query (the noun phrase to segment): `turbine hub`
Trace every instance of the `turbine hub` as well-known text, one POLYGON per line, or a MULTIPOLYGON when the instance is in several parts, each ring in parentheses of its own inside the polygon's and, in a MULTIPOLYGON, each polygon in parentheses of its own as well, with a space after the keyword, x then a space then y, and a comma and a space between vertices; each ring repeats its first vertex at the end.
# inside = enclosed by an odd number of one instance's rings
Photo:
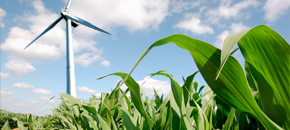
MULTIPOLYGON (((80 23, 77 22, 73 20, 71 20, 71 24, 75 29, 80 23)), ((61 12, 62 17, 66 19, 67 20, 69 18, 66 17, 67 13, 68 12, 61 12)))

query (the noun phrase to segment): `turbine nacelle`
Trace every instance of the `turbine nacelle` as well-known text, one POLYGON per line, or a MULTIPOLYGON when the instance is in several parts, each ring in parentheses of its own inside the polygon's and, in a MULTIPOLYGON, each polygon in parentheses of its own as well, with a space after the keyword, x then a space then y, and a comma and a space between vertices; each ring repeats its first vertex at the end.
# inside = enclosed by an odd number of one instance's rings
POLYGON ((67 44, 66 48, 67 52, 67 93, 75 97, 76 97, 75 85, 74 66, 73 56, 72 41, 71 26, 76 27, 80 24, 91 28, 104 33, 111 34, 107 32, 84 20, 80 18, 73 16, 71 16, 68 12, 70 6, 71 0, 69 0, 66 7, 64 12, 61 12, 61 16, 49 26, 38 36, 29 44, 24 48, 24 50, 37 40, 39 38, 53 28, 57 23, 63 19, 65 19, 67 23, 66 30, 67 40, 67 44))
MULTIPOLYGON (((71 25, 75 28, 79 25, 81 24, 75 21, 71 20, 71 25)), ((67 17, 66 19, 65 14, 67 14, 67 12, 61 12, 61 17, 62 15, 64 19, 65 18, 67 21, 67 17)))
POLYGON ((61 17, 59 18, 55 21, 47 28, 37 37, 29 44, 24 48, 24 50, 31 45, 35 41, 43 35, 54 27, 59 21, 63 19, 63 18, 67 20, 68 19, 69 19, 73 22, 71 22, 73 27, 77 27, 80 23, 81 24, 85 26, 89 27, 95 30, 105 33, 110 35, 111 34, 107 32, 100 28, 99 28, 92 24, 82 19, 75 16, 72 16, 66 12, 61 12, 61 17))

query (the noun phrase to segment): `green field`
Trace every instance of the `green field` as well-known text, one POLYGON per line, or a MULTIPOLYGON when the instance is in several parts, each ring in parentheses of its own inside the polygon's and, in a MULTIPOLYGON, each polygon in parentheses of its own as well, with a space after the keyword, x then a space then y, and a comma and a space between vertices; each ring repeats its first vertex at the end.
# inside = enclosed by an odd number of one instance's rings
POLYGON ((225 39, 222 51, 208 43, 180 34, 173 35, 159 40, 152 44, 140 57, 135 65, 129 73, 113 73, 100 78, 101 79, 110 76, 120 76, 122 79, 110 93, 102 93, 100 98, 92 97, 87 100, 83 100, 77 99, 67 94, 60 94, 61 104, 53 110, 54 116, 39 117, 30 115, 16 114, 1 110, 1 119, 0 125, 1 129, 6 130, 16 127, 20 129, 26 129, 24 126, 31 130, 44 129, 98 130, 119 129, 137 130, 142 129, 165 129, 174 130, 195 129, 200 130, 223 129, 228 130, 239 129, 256 130, 267 129, 271 130, 280 129, 290 129, 290 82, 289 78, 290 72, 290 45, 277 33, 265 25, 261 25, 230 36, 225 39), (189 52, 199 69, 191 75, 185 78, 183 83, 179 83, 174 79, 172 75, 163 70, 151 74, 151 76, 165 76, 171 81, 171 92, 167 95, 158 95, 156 91, 154 97, 148 97, 143 94, 138 83, 130 75, 139 63, 151 49, 167 44, 168 43, 173 43, 189 52), (233 50, 237 44, 245 60, 243 68, 238 61, 231 55, 237 50, 233 50), (194 81, 194 77, 196 73, 200 73, 209 86, 203 86, 194 81), (123 92, 119 87, 124 83, 129 88, 123 92))

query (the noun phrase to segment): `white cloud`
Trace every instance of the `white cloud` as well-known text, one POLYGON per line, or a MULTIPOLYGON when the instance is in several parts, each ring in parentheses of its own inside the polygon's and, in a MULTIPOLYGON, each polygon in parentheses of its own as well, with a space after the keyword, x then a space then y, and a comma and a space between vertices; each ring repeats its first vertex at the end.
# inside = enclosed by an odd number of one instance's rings
MULTIPOLYGON (((104 1, 72 1, 70 9, 70 13, 73 15, 78 16, 88 21, 92 21, 93 24, 98 26, 102 28, 105 27, 105 30, 109 26, 125 26, 128 30, 133 31, 147 29, 156 29, 159 25, 159 24, 163 22, 168 13, 169 0, 106 0, 104 1)), ((68 1, 62 0, 66 3, 68 1)))
POLYGON ((43 89, 34 89, 33 92, 35 93, 47 95, 51 95, 52 93, 53 92, 43 89))
POLYGON ((0 72, 0 79, 4 79, 8 77, 9 77, 9 73, 4 73, 0 72))
POLYGON ((213 24, 217 24, 221 18, 227 19, 232 18, 240 18, 244 16, 244 10, 248 8, 254 6, 252 7, 257 7, 259 4, 260 3, 256 0, 249 0, 241 1, 232 5, 231 2, 233 1, 229 0, 222 0, 218 8, 207 10, 209 11, 205 14, 209 17, 207 21, 213 24))
POLYGON ((14 76, 18 77, 22 77, 25 74, 35 70, 37 70, 31 65, 32 64, 23 60, 11 59, 13 60, 9 60, 8 63, 7 63, 4 65, 8 72, 14 76))
POLYGON ((110 66, 110 62, 107 60, 103 60, 101 63, 102 65, 107 67, 110 66))
MULTIPOLYGON (((26 60, 32 61, 45 60, 54 60, 59 58, 65 54, 66 50, 66 43, 65 20, 63 20, 59 23, 52 29, 41 37, 25 50, 23 49, 32 41, 60 16, 60 14, 51 12, 45 8, 43 2, 40 0, 31 1, 35 11, 34 14, 24 14, 23 16, 19 16, 18 20, 20 20, 27 23, 28 30, 20 27, 12 27, 9 33, 7 38, 1 46, 1 49, 10 53, 12 56, 26 60)), ((78 52, 82 50, 87 50, 95 52, 100 50, 93 46, 97 43, 93 39, 92 35, 87 35, 89 34, 84 32, 93 29, 85 28, 86 30, 78 34, 81 34, 76 36, 74 32, 79 30, 73 31, 73 44, 74 52, 78 52)))
POLYGON ((65 32, 64 27, 65 27, 63 22, 59 23, 64 26, 57 26, 48 32, 35 42, 26 50, 23 49, 42 32, 53 22, 61 15, 54 13, 47 10, 41 0, 30 1, 34 9, 34 14, 28 13, 24 13, 22 16, 16 17, 17 20, 22 21, 22 24, 26 22, 26 26, 29 28, 13 27, 11 28, 7 38, 1 46, 1 49, 8 52, 14 57, 22 59, 32 61, 30 60, 52 59, 56 59, 63 55, 65 51, 65 32))
POLYGON ((96 92, 96 90, 92 90, 85 86, 81 87, 77 87, 77 89, 78 91, 90 94, 92 94, 96 92))
POLYGON ((19 103, 15 105, 19 107, 25 107, 29 105, 26 103, 19 103))
POLYGON ((2 86, 1 85, 0 92, 0 101, 1 109, 5 109, 4 108, 7 104, 11 104, 14 100, 15 102, 15 96, 13 92, 12 92, 8 89, 2 86))
POLYGON ((100 60, 101 56, 97 54, 95 55, 91 53, 85 53, 83 54, 82 54, 78 56, 75 57, 75 63, 77 63, 85 67, 89 66, 90 64, 96 61, 100 60))
POLYGON ((4 27, 5 26, 3 21, 3 17, 7 16, 6 15, 6 11, 1 8, 0 9, 0 28, 4 27))
POLYGON ((97 93, 94 95, 98 98, 102 97, 101 96, 101 93, 97 93))
POLYGON ((250 28, 244 25, 240 22, 241 23, 234 23, 230 26, 230 30, 226 30, 222 32, 222 33, 217 36, 217 39, 215 43, 215 46, 221 49, 222 49, 223 43, 223 42, 228 35, 229 37, 229 35, 237 33, 247 29, 248 29, 250 28))
POLYGON ((241 23, 232 23, 231 27, 229 28, 231 28, 231 32, 233 33, 237 33, 245 30, 251 28, 244 25, 242 24, 244 23, 239 22, 241 23))
MULTIPOLYGON (((23 22, 26 26, 26 28, 18 27, 12 27, 9 32, 7 37, 1 45, 1 50, 8 52, 8 56, 10 60, 5 66, 13 76, 20 77, 29 72, 36 70, 31 64, 31 62, 35 62, 41 60, 54 60, 58 59, 64 55, 66 51, 66 41, 65 24, 63 20, 59 23, 51 30, 41 37, 25 50, 24 49, 27 45, 41 33, 52 23, 61 15, 58 13, 54 13, 45 8, 44 3, 40 0, 35 0, 30 2, 34 9, 34 13, 28 13, 26 12, 21 16, 16 17, 16 20, 24 21, 23 22)), ((95 47, 96 43, 93 39, 97 31, 93 30, 89 28, 78 27, 73 32, 73 44, 74 52, 84 51, 91 51, 92 53, 100 55, 102 51, 95 47), (79 34, 74 32, 80 30, 79 34)), ((88 58, 86 62, 82 63, 82 65, 86 66, 90 64, 100 56, 93 56, 88 58)))
POLYGON ((27 101, 14 102, 13 104, 5 105, 4 107, 10 111, 17 113, 30 114, 41 116, 46 116, 44 115, 52 114, 51 109, 53 106, 45 104, 46 103, 40 100, 25 100, 27 101), (47 107, 50 106, 50 108, 47 107))
POLYGON ((34 101, 27 101, 27 103, 31 104, 35 104, 40 102, 36 100, 32 100, 34 101))
POLYGON ((14 82, 13 87, 18 88, 31 89, 35 88, 34 87, 34 86, 26 84, 25 82, 21 82, 19 83, 15 83, 14 82))
POLYGON ((216 47, 222 49, 223 41, 224 41, 226 37, 230 35, 230 33, 227 29, 226 31, 224 31, 220 34, 217 36, 217 41, 215 43, 216 47))
POLYGON ((214 31, 209 25, 203 24, 199 18, 195 17, 192 17, 190 18, 179 22, 178 24, 174 25, 174 28, 178 28, 190 31, 194 34, 199 34, 197 35, 204 34, 210 34, 214 33, 214 31))
POLYGON ((190 10, 199 6, 200 6, 201 3, 205 1, 201 0, 195 0, 194 2, 190 1, 176 0, 171 0, 170 3, 171 8, 171 12, 176 13, 180 13, 184 11, 190 10))
MULTIPOLYGON (((148 96, 153 96, 154 94, 154 88, 157 91, 158 95, 163 95, 161 94, 168 95, 171 90, 171 86, 169 82, 168 81, 164 81, 158 80, 151 78, 148 76, 144 78, 144 79, 137 82, 140 86, 143 91, 144 89, 145 94, 148 96)), ((127 86, 123 85, 121 87, 122 90, 126 90, 127 88, 127 86)))
POLYGON ((264 6, 263 9, 265 12, 265 14, 264 19, 270 22, 274 22, 274 21, 278 20, 278 19, 281 15, 285 14, 290 7, 290 1, 288 0, 267 0, 267 1, 264 6))
MULTIPOLYGON (((66 49, 66 42, 65 24, 63 20, 51 30, 37 40, 35 43, 25 50, 22 49, 27 45, 49 26, 53 22, 61 15, 61 14, 52 12, 45 7, 44 3, 40 0, 33 0, 35 1, 30 1, 34 11, 30 12, 28 11, 20 16, 16 17, 16 20, 22 21, 26 28, 18 27, 12 27, 7 37, 1 45, 1 50, 6 51, 9 57, 15 62, 15 59, 22 59, 22 62, 30 66, 30 70, 21 73, 16 71, 16 69, 9 67, 13 74, 19 77, 35 69, 30 62, 34 62, 42 60, 55 60, 65 55, 66 49)), ((129 30, 132 31, 147 29, 158 29, 159 24, 163 22, 168 13, 169 0, 124 0, 120 1, 110 0, 105 1, 73 1, 70 9, 70 13, 75 16, 78 16, 106 30, 112 27, 123 26, 129 30)), ((99 33, 99 32, 83 26, 80 26, 73 30, 73 47, 75 53, 82 51, 91 51, 87 53, 98 54, 94 55, 82 54, 77 57, 76 62, 84 66, 87 66, 98 60, 101 55, 101 50, 94 46, 98 43, 92 39, 99 33)), ((109 62, 103 59, 102 65, 108 66, 109 62)), ((5 64, 12 64, 11 61, 5 64)), ((68 0, 63 0, 65 4, 68 0)))
POLYGON ((11 91, 7 90, 0 89, 0 93, 1 97, 5 95, 11 95, 13 93, 11 91))

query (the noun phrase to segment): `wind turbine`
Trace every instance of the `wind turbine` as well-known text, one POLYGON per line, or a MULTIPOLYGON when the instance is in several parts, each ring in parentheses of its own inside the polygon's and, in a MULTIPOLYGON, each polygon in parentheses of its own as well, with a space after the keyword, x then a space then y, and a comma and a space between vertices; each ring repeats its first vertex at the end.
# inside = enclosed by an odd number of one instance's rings
POLYGON ((71 26, 76 27, 80 24, 84 25, 91 28, 104 33, 109 34, 111 34, 103 30, 84 20, 80 18, 73 16, 71 16, 68 12, 70 6, 71 0, 69 0, 67 4, 64 12, 61 12, 61 17, 59 18, 55 21, 48 27, 37 37, 29 44, 24 48, 24 50, 37 40, 39 38, 54 27, 60 20, 65 19, 66 21, 66 38, 67 36, 66 43, 67 41, 66 49, 67 67, 67 93, 71 95, 72 96, 76 97, 75 79, 74 66, 73 50, 72 45, 72 35, 71 26))

